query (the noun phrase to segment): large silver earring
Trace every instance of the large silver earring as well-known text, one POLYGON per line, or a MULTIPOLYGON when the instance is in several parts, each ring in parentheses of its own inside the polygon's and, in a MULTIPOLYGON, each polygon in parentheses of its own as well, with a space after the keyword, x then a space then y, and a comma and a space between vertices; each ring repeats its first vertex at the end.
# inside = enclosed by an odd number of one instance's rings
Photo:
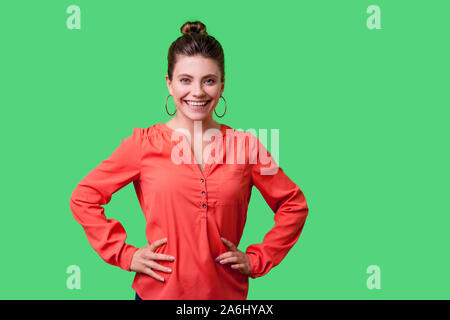
POLYGON ((167 103, 168 99, 171 95, 169 94, 166 99, 165 108, 168 115, 171 116, 175 115, 177 111, 177 108, 173 114, 171 114, 169 113, 167 107, 167 103))
POLYGON ((217 115, 216 110, 215 108, 214 111, 217 117, 222 118, 225 114, 227 109, 226 104, 226 102, 223 96, 219 97, 222 98, 224 100, 225 104, 225 108, 224 113, 220 116, 217 115))

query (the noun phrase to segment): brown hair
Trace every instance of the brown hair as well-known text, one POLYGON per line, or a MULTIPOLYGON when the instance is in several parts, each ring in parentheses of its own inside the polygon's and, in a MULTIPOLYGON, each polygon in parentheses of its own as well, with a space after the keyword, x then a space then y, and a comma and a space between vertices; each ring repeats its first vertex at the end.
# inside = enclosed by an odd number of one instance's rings
POLYGON ((177 55, 184 55, 189 56, 200 55, 206 58, 213 58, 217 63, 221 72, 221 80, 223 83, 225 74, 224 67, 224 55, 222 47, 217 40, 206 32, 206 26, 200 21, 191 22, 187 21, 180 29, 183 35, 176 39, 171 45, 168 52, 168 75, 170 80, 172 81, 173 71, 176 61, 177 55))

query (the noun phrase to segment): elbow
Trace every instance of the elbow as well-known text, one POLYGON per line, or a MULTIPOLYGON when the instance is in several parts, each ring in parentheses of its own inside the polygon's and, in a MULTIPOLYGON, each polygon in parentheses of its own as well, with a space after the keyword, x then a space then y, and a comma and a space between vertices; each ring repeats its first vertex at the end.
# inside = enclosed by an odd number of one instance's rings
POLYGON ((79 185, 77 185, 70 196, 69 200, 69 204, 71 208, 72 208, 77 205, 78 201, 81 199, 82 199, 79 185))
POLYGON ((296 193, 294 199, 296 199, 294 207, 295 207, 294 211, 297 212, 297 216, 300 222, 304 223, 309 212, 309 208, 304 194, 301 189, 297 186, 296 191, 296 193))
POLYGON ((79 198, 77 190, 77 187, 72 193, 69 199, 69 207, 72 215, 77 221, 77 216, 80 209, 79 202, 79 198))
POLYGON ((300 203, 301 211, 305 217, 307 216, 309 212, 309 208, 307 203, 306 198, 303 192, 299 189, 300 195, 300 203))
POLYGON ((86 215, 90 210, 89 208, 93 205, 88 199, 87 195, 78 184, 72 193, 69 199, 69 206, 71 213, 73 217, 78 223, 83 224, 86 215))

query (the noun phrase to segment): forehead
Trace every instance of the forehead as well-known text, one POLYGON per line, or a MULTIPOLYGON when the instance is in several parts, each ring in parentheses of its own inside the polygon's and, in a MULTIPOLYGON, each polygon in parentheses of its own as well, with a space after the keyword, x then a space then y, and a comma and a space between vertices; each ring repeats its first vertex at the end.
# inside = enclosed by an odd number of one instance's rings
POLYGON ((215 60, 198 55, 194 56, 177 55, 176 63, 174 69, 174 74, 175 76, 182 73, 186 73, 194 77, 201 77, 206 74, 215 74, 219 77, 220 72, 219 68, 215 60))

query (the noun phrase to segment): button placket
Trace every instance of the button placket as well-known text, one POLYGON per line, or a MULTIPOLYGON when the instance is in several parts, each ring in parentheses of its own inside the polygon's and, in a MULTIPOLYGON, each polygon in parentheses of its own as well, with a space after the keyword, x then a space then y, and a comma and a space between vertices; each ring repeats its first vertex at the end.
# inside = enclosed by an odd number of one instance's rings
POLYGON ((206 186, 205 179, 203 178, 200 179, 201 183, 201 204, 202 211, 201 218, 207 218, 207 207, 206 190, 206 186))

